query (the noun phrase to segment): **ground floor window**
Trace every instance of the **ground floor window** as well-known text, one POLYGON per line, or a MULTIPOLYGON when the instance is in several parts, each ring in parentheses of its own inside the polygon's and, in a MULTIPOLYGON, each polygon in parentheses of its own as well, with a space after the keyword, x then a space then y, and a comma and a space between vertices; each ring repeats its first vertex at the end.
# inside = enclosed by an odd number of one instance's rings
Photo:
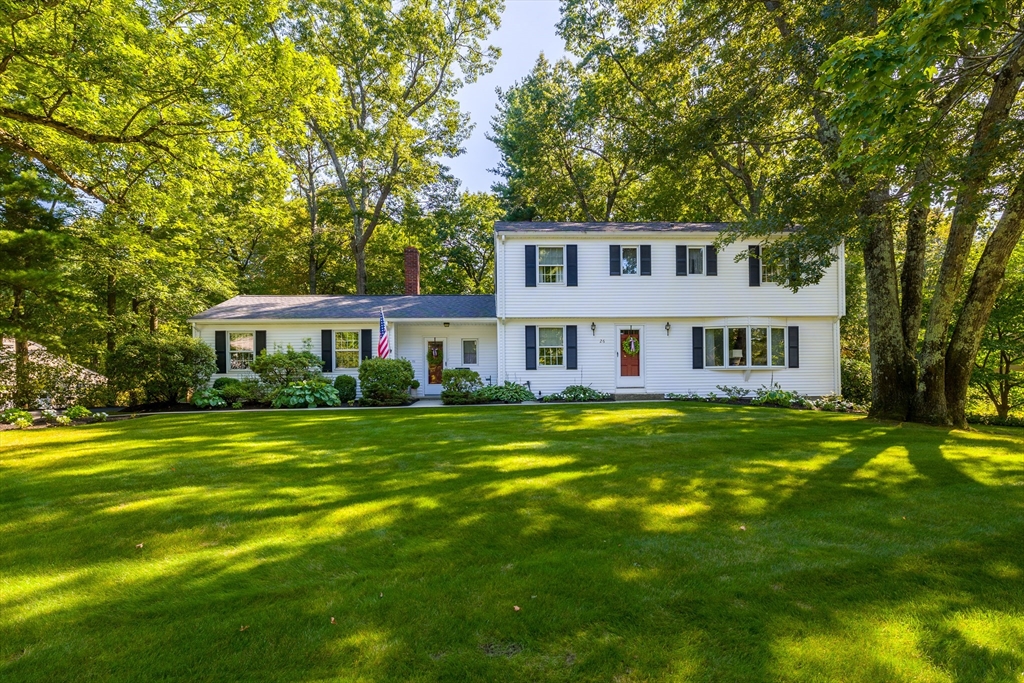
POLYGON ((464 339, 462 342, 462 361, 463 365, 473 365, 477 364, 477 340, 473 339, 464 339))
POLYGON ((255 332, 230 332, 229 337, 230 370, 247 370, 255 355, 255 332))
POLYGON ((358 367, 360 358, 360 335, 358 331, 335 331, 335 365, 336 369, 349 369, 358 367))
POLYGON ((564 330, 560 327, 540 327, 538 330, 538 350, 539 364, 543 366, 561 366, 564 361, 564 330))
POLYGON ((704 332, 705 358, 705 367, 786 367, 786 353, 785 327, 741 327, 706 328, 704 332))

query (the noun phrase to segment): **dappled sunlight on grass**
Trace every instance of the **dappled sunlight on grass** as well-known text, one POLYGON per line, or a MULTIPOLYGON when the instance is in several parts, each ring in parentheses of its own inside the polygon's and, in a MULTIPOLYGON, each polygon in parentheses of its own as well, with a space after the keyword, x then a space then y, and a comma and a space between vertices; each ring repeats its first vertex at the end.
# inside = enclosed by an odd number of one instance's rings
POLYGON ((508 680, 848 680, 1018 680, 1024 666, 1024 437, 1014 432, 962 432, 877 422, 854 416, 710 405, 660 403, 389 411, 313 411, 156 417, 73 429, 0 433, 0 679, 16 681, 188 679, 305 681, 508 680))

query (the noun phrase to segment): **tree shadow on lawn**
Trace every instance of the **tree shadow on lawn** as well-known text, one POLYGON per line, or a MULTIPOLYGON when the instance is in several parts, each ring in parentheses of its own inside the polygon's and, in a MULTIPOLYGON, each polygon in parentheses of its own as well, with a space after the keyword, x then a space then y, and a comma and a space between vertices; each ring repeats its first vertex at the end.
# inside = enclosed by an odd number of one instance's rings
POLYGON ((879 680, 1008 678, 1024 664, 1020 650, 1001 646, 1007 635, 1024 637, 1021 569, 1024 565, 1021 470, 1000 460, 1022 443, 1009 437, 975 437, 992 482, 982 483, 943 457, 942 448, 962 437, 939 430, 844 419, 820 420, 754 409, 626 409, 619 407, 404 413, 383 423, 348 414, 300 413, 239 421, 216 415, 207 425, 176 416, 108 426, 69 456, 6 471, 0 563, 14 578, 0 604, 0 673, 11 680, 72 680, 89 675, 117 680, 169 677, 215 680, 600 680, 674 677, 713 680, 879 680))

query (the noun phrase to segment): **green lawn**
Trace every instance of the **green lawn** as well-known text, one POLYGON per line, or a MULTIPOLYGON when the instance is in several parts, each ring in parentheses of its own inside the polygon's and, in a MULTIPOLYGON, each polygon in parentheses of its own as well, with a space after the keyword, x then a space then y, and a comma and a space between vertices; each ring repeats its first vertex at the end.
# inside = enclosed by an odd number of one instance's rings
POLYGON ((1024 681, 1024 431, 1008 429, 969 433, 877 422, 854 416, 719 406, 663 403, 372 411, 308 411, 154 417, 71 429, 0 433, 0 681, 404 681, 409 680, 1024 681))

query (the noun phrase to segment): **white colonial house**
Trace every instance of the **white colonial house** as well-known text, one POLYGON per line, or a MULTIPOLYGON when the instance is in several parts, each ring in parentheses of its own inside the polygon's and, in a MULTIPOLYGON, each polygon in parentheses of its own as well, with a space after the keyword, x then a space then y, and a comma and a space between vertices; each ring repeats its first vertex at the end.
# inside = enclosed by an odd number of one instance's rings
POLYGON ((419 256, 415 249, 406 249, 406 296, 237 296, 190 319, 195 333, 217 351, 218 376, 244 376, 255 353, 308 346, 323 359, 326 375, 357 374, 360 361, 376 355, 380 309, 384 310, 394 355, 412 361, 422 396, 439 395, 443 368, 476 369, 485 383, 520 382, 542 396, 578 383, 618 395, 662 395, 668 392, 709 393, 720 384, 754 389, 774 382, 786 389, 814 396, 840 392, 839 322, 845 311, 843 252, 818 283, 794 292, 775 283, 759 262, 760 244, 740 241, 717 251, 713 242, 728 225, 709 223, 584 223, 500 222, 495 225, 496 294, 490 295, 440 296, 419 294, 419 256))

